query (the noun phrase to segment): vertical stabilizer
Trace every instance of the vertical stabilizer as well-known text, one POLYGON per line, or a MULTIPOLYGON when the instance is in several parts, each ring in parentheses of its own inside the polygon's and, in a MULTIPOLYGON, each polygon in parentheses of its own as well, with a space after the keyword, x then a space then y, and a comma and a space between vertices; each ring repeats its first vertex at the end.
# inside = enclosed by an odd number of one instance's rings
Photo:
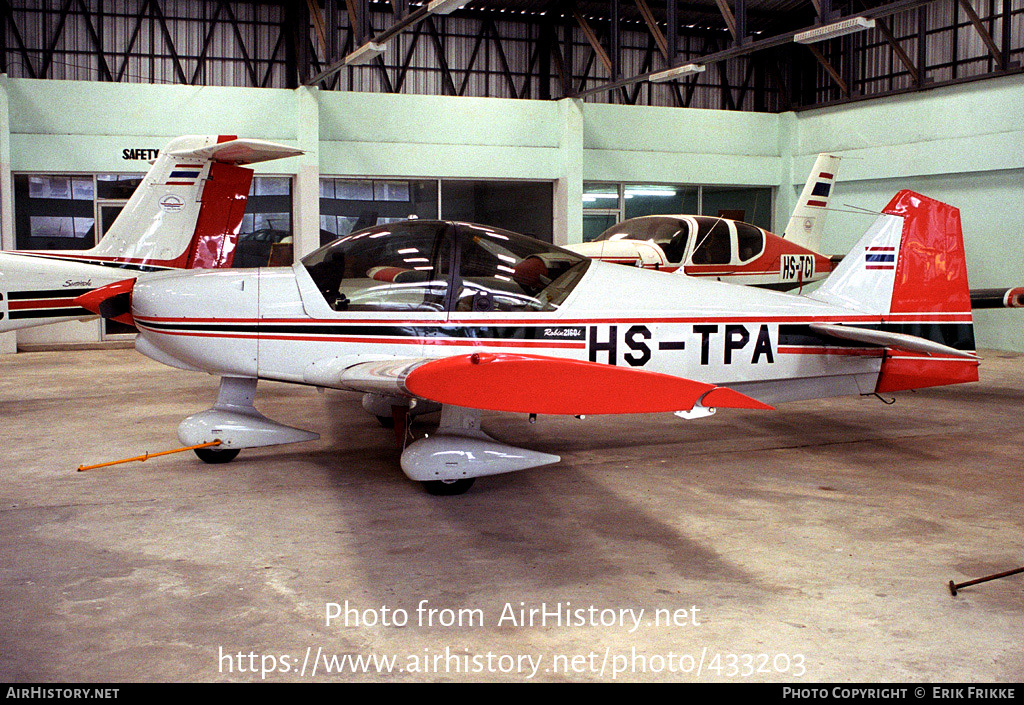
POLYGON ((101 241, 91 250, 63 250, 0 252, 0 332, 89 317, 92 313, 75 302, 78 297, 98 288, 153 269, 231 267, 253 173, 240 165, 301 154, 301 150, 260 140, 237 139, 232 136, 186 136, 173 139, 159 155, 135 192, 101 241))
POLYGON ((820 252, 820 244, 827 216, 827 209, 838 170, 840 157, 821 152, 817 158, 791 217, 783 234, 784 238, 815 252, 820 252))
MULTIPOLYGON (((876 221, 820 288, 806 296, 838 306, 881 317, 882 323, 873 327, 883 331, 925 339, 961 351, 973 352, 975 348, 970 296, 959 209, 904 189, 893 198, 876 221)), ((977 380, 977 360, 887 348, 876 392, 886 392, 977 380)))
POLYGON ((300 154, 301 150, 258 140, 247 140, 223 136, 184 136, 172 140, 160 154, 114 223, 96 247, 86 253, 76 253, 81 257, 139 267, 208 268, 230 266, 252 178, 252 171, 238 165, 300 154))

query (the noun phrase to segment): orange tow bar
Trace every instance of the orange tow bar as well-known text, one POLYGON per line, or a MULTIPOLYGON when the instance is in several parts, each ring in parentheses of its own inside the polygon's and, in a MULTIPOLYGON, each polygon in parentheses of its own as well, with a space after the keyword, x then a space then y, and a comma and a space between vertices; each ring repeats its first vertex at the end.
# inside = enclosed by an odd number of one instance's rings
POLYGON ((218 439, 213 441, 201 444, 169 450, 153 453, 149 453, 139 456, 113 461, 92 465, 80 465, 77 469, 78 472, 135 461, 144 462, 150 458, 167 455, 180 452, 208 447, 221 445, 222 441, 218 439))

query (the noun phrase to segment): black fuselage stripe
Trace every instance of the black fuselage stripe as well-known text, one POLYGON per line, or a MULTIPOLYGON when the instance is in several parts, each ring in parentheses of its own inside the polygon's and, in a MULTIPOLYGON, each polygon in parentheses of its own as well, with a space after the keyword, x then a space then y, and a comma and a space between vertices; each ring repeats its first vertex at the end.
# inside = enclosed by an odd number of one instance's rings
POLYGON ((86 309, 78 307, 68 308, 32 309, 9 311, 9 316, 11 320, 41 318, 93 316, 95 314, 86 309))
POLYGON ((73 298, 94 290, 89 288, 68 288, 66 289, 50 289, 40 290, 12 291, 8 293, 9 300, 49 299, 56 298, 73 298))
MULTIPOLYGON (((560 342, 582 342, 586 341, 585 326, 566 326, 560 327, 548 325, 525 326, 404 325, 331 324, 251 323, 220 323, 212 322, 196 323, 139 321, 145 327, 154 331, 262 335, 316 335, 340 337, 375 337, 522 340, 560 342)), ((906 334, 937 342, 962 350, 974 350, 973 323, 929 323, 914 323, 860 324, 850 327, 906 334)), ((780 324, 777 344, 781 346, 861 348, 865 343, 833 337, 813 331, 808 324, 780 324)), ((659 344, 659 349, 666 350, 685 349, 685 341, 666 341, 659 344)))
MULTIPOLYGON (((909 335, 940 343, 959 350, 976 350, 972 323, 914 322, 910 323, 859 324, 850 327, 909 335)), ((797 325, 781 324, 779 328, 779 346, 857 347, 864 347, 864 342, 843 339, 816 332, 807 325, 797 325)))
POLYGON ((558 327, 549 325, 535 326, 467 326, 431 325, 376 326, 347 324, 307 325, 261 323, 224 324, 212 323, 185 324, 181 323, 163 323, 140 321, 145 327, 159 331, 228 333, 256 333, 268 335, 319 335, 365 337, 424 337, 546 340, 562 342, 582 341, 586 339, 583 326, 558 327), (574 335, 567 335, 564 331, 579 331, 574 335))

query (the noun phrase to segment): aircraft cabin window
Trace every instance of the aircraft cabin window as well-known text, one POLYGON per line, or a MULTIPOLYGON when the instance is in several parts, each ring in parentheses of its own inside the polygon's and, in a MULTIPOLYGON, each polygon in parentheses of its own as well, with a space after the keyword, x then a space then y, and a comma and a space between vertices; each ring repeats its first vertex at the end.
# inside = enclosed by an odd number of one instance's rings
POLYGON ((763 231, 759 228, 746 223, 738 222, 735 225, 737 233, 738 255, 740 262, 746 262, 753 259, 762 253, 765 246, 765 239, 763 231))
POLYGON ((697 219, 698 227, 695 239, 696 244, 691 258, 691 263, 697 265, 720 264, 728 264, 731 260, 731 238, 728 223, 721 218, 701 217, 697 219))
POLYGON ((449 224, 442 222, 413 220, 373 227, 349 234, 321 248, 303 259, 303 264, 334 311, 367 311, 444 312, 447 292, 450 254, 450 239, 443 236, 449 224))
POLYGON ((687 248, 689 233, 689 227, 685 221, 677 221, 671 229, 671 235, 669 239, 665 241, 655 240, 664 252, 667 260, 672 264, 680 264, 685 256, 687 248))
POLYGON ((460 246, 459 267, 459 287, 454 309, 461 312, 529 312, 554 310, 568 295, 581 279, 589 264, 589 259, 529 237, 498 229, 460 223, 458 230, 460 246))

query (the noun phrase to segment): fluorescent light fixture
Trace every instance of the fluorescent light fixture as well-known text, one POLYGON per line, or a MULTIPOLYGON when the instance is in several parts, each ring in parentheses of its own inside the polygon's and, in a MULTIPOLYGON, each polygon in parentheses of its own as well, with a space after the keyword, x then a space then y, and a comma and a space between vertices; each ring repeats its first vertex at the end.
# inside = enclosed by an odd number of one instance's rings
POLYGON ((687 75, 706 71, 706 66, 699 64, 692 63, 672 68, 653 74, 648 77, 648 81, 654 83, 666 82, 687 75))
POLYGON ((626 188, 625 194, 627 198, 635 196, 664 197, 672 197, 676 195, 676 191, 673 189, 657 189, 651 188, 645 189, 641 188, 637 189, 630 189, 626 188))
POLYGON ((809 44, 827 40, 875 27, 875 20, 862 17, 853 17, 798 33, 794 37, 794 43, 809 44))
POLYGON ((354 50, 345 57, 344 61, 345 65, 355 65, 368 63, 378 56, 384 53, 386 49, 386 44, 380 44, 370 41, 354 50))
POLYGON ((459 9, 468 4, 469 0, 432 0, 427 6, 428 12, 432 14, 445 15, 449 14, 459 9))

